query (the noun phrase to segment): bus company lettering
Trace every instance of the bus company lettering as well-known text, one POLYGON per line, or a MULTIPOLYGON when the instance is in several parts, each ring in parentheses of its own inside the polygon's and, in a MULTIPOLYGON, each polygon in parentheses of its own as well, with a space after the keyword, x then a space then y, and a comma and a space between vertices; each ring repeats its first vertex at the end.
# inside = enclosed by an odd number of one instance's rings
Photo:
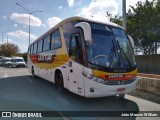
POLYGON ((123 78, 125 76, 122 74, 117 74, 113 75, 108 75, 108 78, 123 78))
POLYGON ((53 62, 54 57, 53 59, 54 56, 51 54, 38 54, 38 62, 53 62))

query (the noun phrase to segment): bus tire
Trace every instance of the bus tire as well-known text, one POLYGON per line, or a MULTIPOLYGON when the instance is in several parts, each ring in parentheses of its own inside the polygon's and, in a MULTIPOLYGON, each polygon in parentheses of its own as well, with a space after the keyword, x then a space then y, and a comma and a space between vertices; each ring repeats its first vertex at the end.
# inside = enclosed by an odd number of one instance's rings
POLYGON ((124 100, 125 94, 119 94, 118 98, 119 96, 119 99, 124 100))
POLYGON ((33 65, 31 70, 32 74, 32 77, 35 78, 34 68, 33 65))
POLYGON ((60 92, 63 93, 64 93, 64 89, 65 91, 64 86, 63 77, 61 72, 57 72, 56 75, 56 85, 57 85, 60 92))

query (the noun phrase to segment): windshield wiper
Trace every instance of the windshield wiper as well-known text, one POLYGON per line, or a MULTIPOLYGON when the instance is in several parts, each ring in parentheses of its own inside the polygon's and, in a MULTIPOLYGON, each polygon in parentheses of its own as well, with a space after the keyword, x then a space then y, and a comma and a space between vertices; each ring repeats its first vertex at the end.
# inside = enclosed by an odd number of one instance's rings
MULTIPOLYGON (((130 67, 131 67, 131 64, 127 56, 126 55, 126 54, 122 48, 121 48, 118 40, 115 42, 117 42, 117 46, 118 50, 122 51, 120 53, 122 52, 130 67)), ((121 56, 122 58, 122 55, 121 56)))
POLYGON ((112 38, 112 47, 109 54, 108 59, 112 67, 113 63, 113 57, 116 56, 116 49, 115 44, 113 40, 112 38))

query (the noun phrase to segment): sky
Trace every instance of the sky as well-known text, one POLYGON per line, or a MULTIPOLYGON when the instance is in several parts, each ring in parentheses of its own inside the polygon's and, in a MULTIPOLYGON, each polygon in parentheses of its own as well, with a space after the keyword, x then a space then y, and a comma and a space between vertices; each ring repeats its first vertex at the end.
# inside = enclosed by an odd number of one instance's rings
MULTIPOLYGON (((21 54, 22 53, 27 52, 29 41, 29 15, 27 12, 34 13, 31 15, 30 22, 30 33, 31 43, 35 40, 62 20, 63 20, 70 17, 77 16, 89 17, 93 16, 94 19, 100 19, 107 20, 106 15, 107 12, 113 15, 122 15, 122 0, 0 0, 0 31, 1 35, 0 40, 0 44, 5 43, 13 43, 19 46, 21 54), (36 11, 42 11, 40 12, 34 12, 36 11), (2 38, 2 33, 3 35, 3 41, 2 38), (25 12, 24 8, 27 10, 25 12), (18 3, 19 5, 15 4, 18 3)), ((128 11, 130 5, 135 6, 138 1, 140 1, 144 2, 146 0, 126 0, 126 6, 127 10, 125 11, 128 11)))

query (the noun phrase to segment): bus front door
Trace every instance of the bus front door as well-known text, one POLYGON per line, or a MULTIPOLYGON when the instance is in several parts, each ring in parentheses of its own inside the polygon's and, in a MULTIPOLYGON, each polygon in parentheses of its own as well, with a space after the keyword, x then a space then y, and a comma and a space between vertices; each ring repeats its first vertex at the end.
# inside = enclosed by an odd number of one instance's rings
POLYGON ((70 58, 68 66, 68 71, 69 79, 68 77, 69 83, 69 90, 73 92, 82 96, 84 96, 84 86, 83 75, 82 75, 84 67, 82 63, 83 60, 82 55, 82 47, 79 34, 75 34, 73 35, 72 36, 72 37, 70 41, 70 45, 69 54, 70 58))

